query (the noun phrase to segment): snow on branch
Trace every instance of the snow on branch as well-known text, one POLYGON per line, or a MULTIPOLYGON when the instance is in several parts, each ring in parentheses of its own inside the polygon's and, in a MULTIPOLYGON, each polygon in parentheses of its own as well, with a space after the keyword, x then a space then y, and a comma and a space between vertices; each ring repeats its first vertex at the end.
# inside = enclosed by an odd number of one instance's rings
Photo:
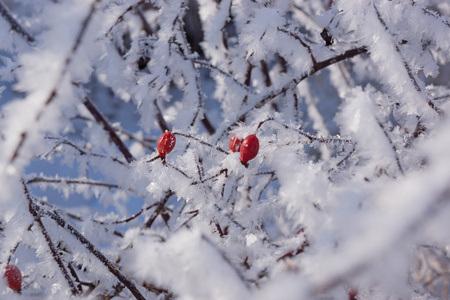
POLYGON ((95 0, 35 1, 0 0, 0 165, 0 276, 10 269, 19 270, 22 282, 0 281, 0 298, 29 299, 127 298, 142 299, 261 299, 446 299, 450 286, 448 244, 450 127, 446 118, 450 111, 450 50, 448 5, 435 0, 283 1, 135 0, 131 1, 95 0))

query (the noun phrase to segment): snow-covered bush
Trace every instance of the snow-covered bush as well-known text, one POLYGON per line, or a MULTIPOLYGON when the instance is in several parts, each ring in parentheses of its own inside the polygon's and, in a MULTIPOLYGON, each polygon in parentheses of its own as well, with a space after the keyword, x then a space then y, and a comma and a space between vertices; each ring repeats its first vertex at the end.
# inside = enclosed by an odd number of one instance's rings
POLYGON ((450 154, 450 3, 437 0, 216 0, 0 0, 0 270, 13 263, 19 267, 23 277, 21 294, 8 288, 5 280, 0 280, 0 299, 57 299, 86 296, 94 299, 351 299, 415 299, 448 298, 449 274, 450 154), (167 130, 177 139, 174 149, 157 140, 167 130), (241 140, 255 134, 240 146, 229 147, 231 137, 241 140))

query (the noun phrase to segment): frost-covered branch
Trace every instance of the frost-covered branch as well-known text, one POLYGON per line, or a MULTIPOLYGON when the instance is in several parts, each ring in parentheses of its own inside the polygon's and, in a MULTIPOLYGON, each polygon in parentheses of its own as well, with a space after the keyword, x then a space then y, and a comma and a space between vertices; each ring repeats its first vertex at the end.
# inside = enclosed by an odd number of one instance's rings
POLYGON ((121 282, 126 286, 136 299, 141 300, 145 299, 136 287, 133 282, 120 272, 118 268, 104 256, 104 254, 100 251, 89 241, 79 232, 72 226, 59 216, 49 211, 43 212, 52 219, 61 227, 65 229, 77 239, 80 243, 84 245, 89 252, 93 255, 102 263, 103 263, 110 273, 112 274, 121 282))
POLYGON ((31 43, 35 42, 35 38, 31 35, 28 32, 24 27, 20 25, 3 2, 4 1, 0 1, 0 13, 3 18, 5 18, 10 25, 12 30, 16 31, 18 33, 24 37, 29 43, 31 43))
POLYGON ((117 147, 129 164, 135 160, 135 159, 129 151, 125 144, 120 138, 112 127, 98 110, 89 98, 85 96, 85 99, 83 103, 85 106, 95 119, 103 128, 108 134, 111 140, 117 147))
POLYGON ((25 183, 23 182, 24 193, 27 198, 28 202, 28 207, 29 211, 33 217, 41 232, 49 248, 53 258, 57 264, 60 270, 68 284, 71 290, 72 295, 76 295, 80 293, 79 292, 75 285, 66 268, 48 232, 41 219, 39 208, 34 204, 31 196, 25 183))

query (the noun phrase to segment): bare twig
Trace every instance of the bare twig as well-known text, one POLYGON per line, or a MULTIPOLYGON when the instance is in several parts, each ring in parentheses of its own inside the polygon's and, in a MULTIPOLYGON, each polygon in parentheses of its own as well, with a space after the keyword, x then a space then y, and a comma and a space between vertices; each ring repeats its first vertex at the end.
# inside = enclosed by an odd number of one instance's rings
POLYGON ((85 106, 95 119, 103 128, 108 134, 112 142, 115 144, 126 160, 129 163, 133 162, 135 159, 129 151, 124 143, 117 134, 114 129, 103 116, 88 97, 85 97, 85 101, 83 103, 85 106))

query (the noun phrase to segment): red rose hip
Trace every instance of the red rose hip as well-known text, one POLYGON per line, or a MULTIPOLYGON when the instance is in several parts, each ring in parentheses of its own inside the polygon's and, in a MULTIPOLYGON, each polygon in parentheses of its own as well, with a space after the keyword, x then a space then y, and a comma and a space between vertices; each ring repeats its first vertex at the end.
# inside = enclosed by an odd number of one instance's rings
POLYGON ((5 267, 5 271, 4 276, 6 278, 8 286, 13 290, 17 292, 21 290, 22 278, 21 272, 17 266, 13 264, 9 264, 5 267))
POLYGON ((259 140, 256 136, 256 135, 252 134, 252 135, 247 136, 243 141, 240 148, 240 160, 245 164, 250 160, 256 157, 258 153, 259 149, 259 140))
POLYGON ((163 157, 165 156, 172 151, 175 146, 176 142, 176 139, 174 134, 169 131, 165 131, 162 135, 158 141, 157 146, 157 150, 160 156, 163 157))
POLYGON ((242 142, 242 140, 238 138, 234 135, 230 138, 229 147, 232 152, 236 152, 240 151, 240 147, 242 142))

